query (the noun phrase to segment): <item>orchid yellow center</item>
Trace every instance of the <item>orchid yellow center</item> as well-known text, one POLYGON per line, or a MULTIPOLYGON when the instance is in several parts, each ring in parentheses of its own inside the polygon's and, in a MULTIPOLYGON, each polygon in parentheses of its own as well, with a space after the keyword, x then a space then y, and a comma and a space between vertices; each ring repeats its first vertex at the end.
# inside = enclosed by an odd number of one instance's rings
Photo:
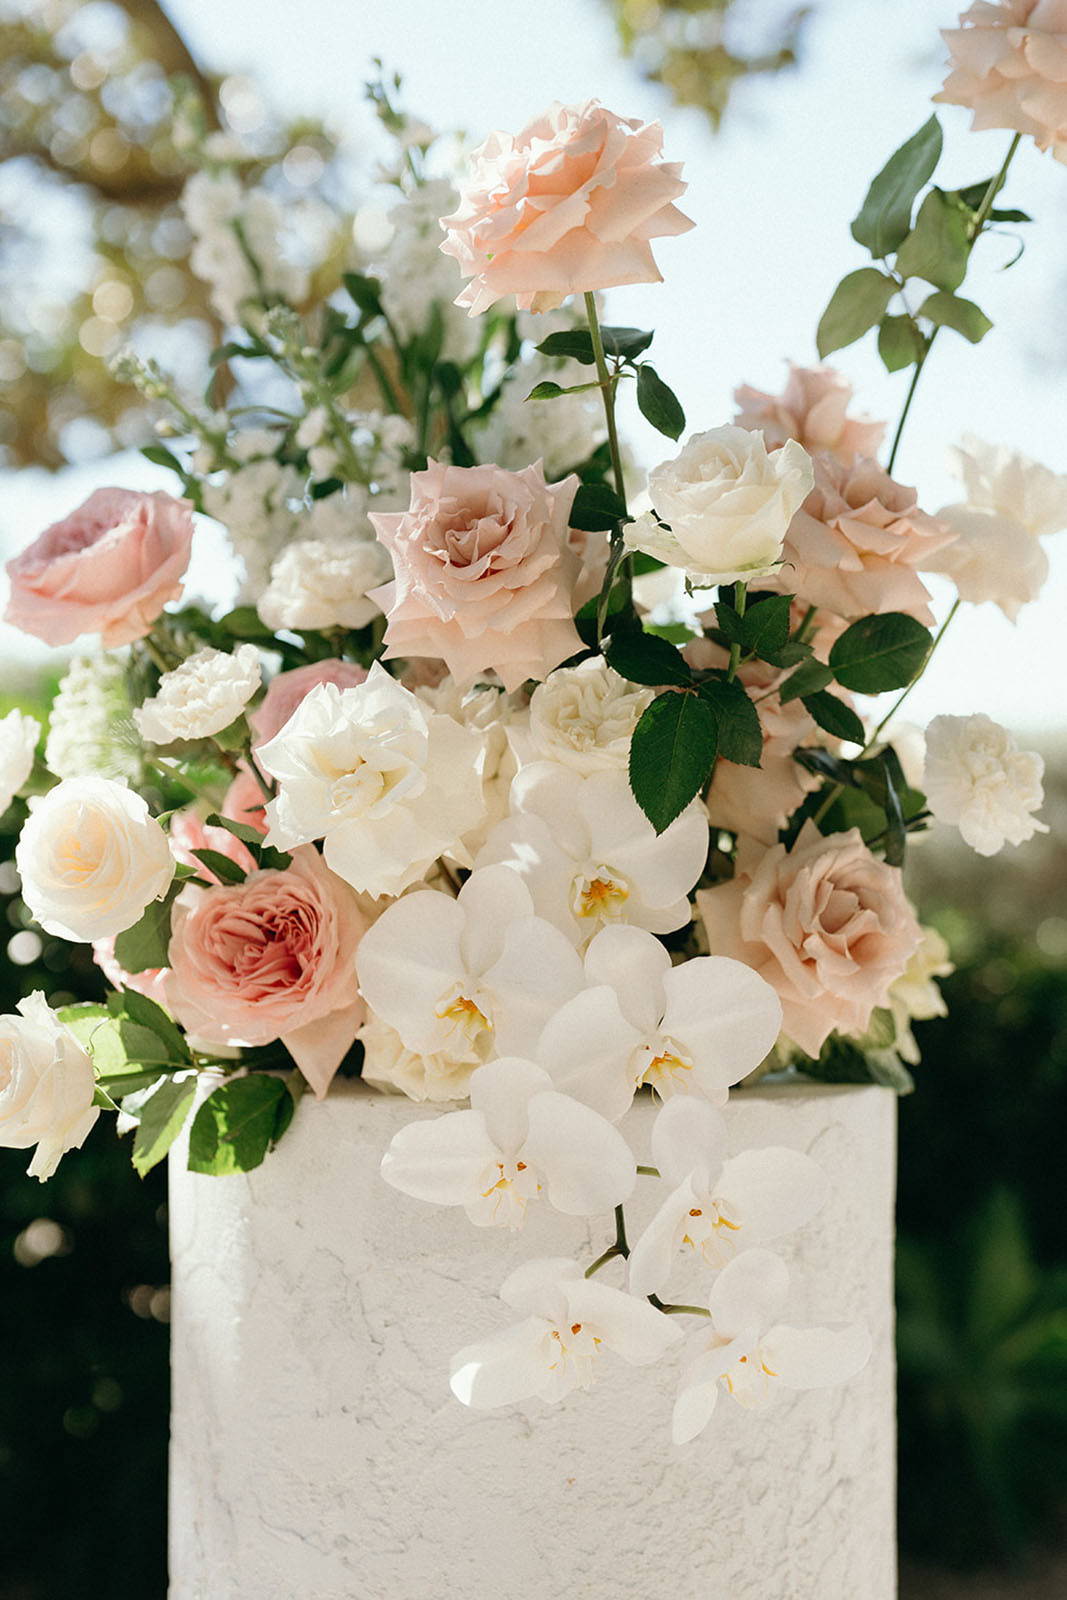
POLYGON ((621 920, 624 906, 630 895, 630 888, 624 879, 609 867, 598 865, 588 873, 575 878, 573 887, 572 908, 578 918, 609 922, 621 920))
POLYGON ((485 1014, 474 1000, 467 996, 459 994, 444 1002, 436 1009, 435 1014, 438 1019, 454 1026, 464 1033, 468 1038, 473 1039, 483 1032, 491 1030, 491 1023, 485 1014))
POLYGON ((586 1388, 591 1384, 595 1375, 595 1362, 602 1340, 581 1323, 577 1322, 567 1327, 552 1328, 550 1337, 558 1347, 550 1367, 560 1381, 561 1394, 572 1388, 586 1388))
POLYGON ((690 1209, 684 1218, 681 1244, 700 1254, 706 1264, 714 1268, 720 1268, 726 1265, 743 1245, 739 1238, 743 1225, 730 1213, 726 1203, 717 1199, 707 1198, 690 1209))
POLYGON ((771 1397, 774 1382, 780 1376, 765 1360, 759 1347, 748 1354, 741 1356, 731 1370, 723 1374, 721 1380, 727 1390, 738 1403, 747 1409, 757 1409, 767 1404, 771 1397))
POLYGON ((679 1091, 686 1092, 691 1088, 693 1062, 683 1047, 673 1040, 662 1038, 647 1045, 639 1055, 636 1074, 637 1083, 650 1086, 663 1096, 679 1091))
POLYGON ((476 1213, 479 1221, 489 1225, 517 1228, 523 1225, 527 1203, 541 1194, 542 1186, 535 1173, 524 1160, 510 1161, 497 1160, 484 1174, 478 1200, 468 1210, 476 1213))

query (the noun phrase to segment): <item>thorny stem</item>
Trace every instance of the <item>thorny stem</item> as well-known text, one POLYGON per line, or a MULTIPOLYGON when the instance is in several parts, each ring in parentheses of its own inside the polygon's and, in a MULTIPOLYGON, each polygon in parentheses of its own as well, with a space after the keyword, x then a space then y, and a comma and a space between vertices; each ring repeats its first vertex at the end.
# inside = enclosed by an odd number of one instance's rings
POLYGON ((615 415, 615 379, 609 374, 594 294, 587 292, 584 297, 585 306, 607 427, 609 449, 617 495, 625 508, 626 502, 625 481, 615 415))

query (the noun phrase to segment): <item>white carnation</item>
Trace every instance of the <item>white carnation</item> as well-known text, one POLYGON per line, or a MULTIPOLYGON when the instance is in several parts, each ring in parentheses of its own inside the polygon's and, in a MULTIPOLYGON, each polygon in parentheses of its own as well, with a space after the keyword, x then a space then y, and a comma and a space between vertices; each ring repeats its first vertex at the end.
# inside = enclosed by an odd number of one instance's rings
POLYGON ((18 1004, 18 1014, 0 1015, 0 1146, 17 1149, 37 1147, 27 1172, 43 1181, 53 1175, 64 1152, 81 1145, 100 1113, 94 1105, 95 1077, 91 1060, 74 1035, 49 1008, 42 992, 34 992, 18 1004))
MULTIPOLYGON (((542 381, 551 381, 564 388, 589 381, 589 369, 578 363, 547 358, 535 353, 522 359, 505 378, 498 399, 483 424, 474 433, 479 459, 516 471, 541 459, 548 479, 557 479, 589 458, 606 436, 600 396, 595 392, 565 394, 549 400, 528 400, 531 390, 542 381)), ((534 335, 542 340, 548 332, 547 328, 534 335)))
POLYGON ((388 213, 394 233, 376 269, 381 280, 381 302, 402 343, 407 343, 426 331, 435 312, 442 320, 442 358, 464 366, 476 353, 482 334, 479 324, 453 305, 462 281, 455 261, 440 252, 442 233, 439 218, 456 209, 458 195, 448 179, 433 179, 418 186, 388 213))
POLYGON ((142 748, 132 721, 132 710, 126 683, 126 663, 120 655, 103 654, 74 658, 62 678, 50 710, 45 759, 49 769, 58 779, 95 775, 137 782, 142 772, 142 748))
POLYGON ((783 541, 791 520, 813 487, 813 466, 807 452, 794 440, 769 454, 761 433, 734 426, 726 426, 690 437, 678 457, 660 464, 649 476, 648 491, 654 509, 626 527, 623 537, 628 547, 642 550, 672 566, 684 568, 697 586, 750 580, 770 574, 780 561, 783 541))
POLYGON ((5 812, 18 791, 28 779, 33 767, 37 745, 41 732, 41 725, 36 719, 15 709, 0 719, 0 816, 5 812))
POLYGON ((89 942, 117 935, 137 922, 148 904, 166 894, 175 870, 167 836, 142 798, 123 784, 101 777, 78 777, 64 780, 33 804, 17 845, 15 859, 21 879, 23 897, 34 919, 47 931, 69 940, 89 942))
POLYGON ((387 552, 379 544, 357 539, 308 539, 291 544, 273 564, 269 585, 258 601, 258 612, 264 624, 273 630, 298 629, 362 628, 380 613, 380 608, 367 592, 389 580, 391 570, 387 552))
POLYGON ((584 775, 609 769, 626 770, 632 734, 641 716, 654 697, 654 690, 629 684, 601 658, 590 658, 576 667, 555 670, 532 694, 528 723, 514 727, 511 741, 522 764, 543 759, 576 769, 584 775))
POLYGON ((262 682, 258 652, 253 644, 238 645, 232 654, 207 647, 193 654, 177 668, 163 675, 156 694, 132 714, 143 739, 155 744, 209 737, 227 727, 238 718, 262 682))
POLYGON ((938 821, 956 825, 966 843, 983 856, 995 855, 1007 842, 1016 845, 1049 828, 1032 815, 1043 803, 1043 761, 1038 753, 1019 750, 1011 733, 982 713, 966 716, 939 715, 927 727, 924 786, 930 810, 938 821))

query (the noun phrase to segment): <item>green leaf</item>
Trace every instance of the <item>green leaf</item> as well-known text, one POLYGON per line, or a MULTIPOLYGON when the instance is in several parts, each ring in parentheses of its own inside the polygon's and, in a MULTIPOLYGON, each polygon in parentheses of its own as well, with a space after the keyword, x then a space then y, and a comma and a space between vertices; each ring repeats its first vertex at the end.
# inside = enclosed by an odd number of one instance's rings
POLYGON ((255 359, 268 353, 263 349, 231 341, 216 347, 212 352, 209 358, 209 366, 213 369, 235 358, 255 359))
POLYGON ((556 398, 568 394, 588 392, 599 388, 599 384, 595 382, 564 387, 555 382, 543 381, 534 386, 526 397, 527 400, 544 400, 556 398))
POLYGON ((196 1089, 196 1078, 193 1074, 180 1080, 165 1078, 142 1104, 132 1152, 132 1162, 135 1169, 142 1177, 164 1157, 185 1123, 196 1089))
POLYGON ((342 282, 350 297, 365 317, 381 314, 381 280, 366 275, 349 272, 342 274, 342 282))
POLYGON ((638 630, 627 630, 612 635, 605 655, 609 665, 624 678, 633 683, 655 687, 669 685, 692 686, 693 674, 676 647, 658 636, 638 630))
POLYGON ((878 343, 878 353, 887 371, 891 373, 915 364, 922 354, 925 342, 922 333, 910 315, 885 315, 879 324, 878 343))
POLYGON ((973 301, 950 293, 940 291, 928 297, 920 307, 917 314, 926 318, 938 326, 948 327, 959 333, 971 343, 978 343, 989 332, 993 325, 991 321, 973 301))
POLYGON ((875 694, 909 684, 924 664, 931 647, 930 633, 912 617, 902 613, 886 613, 862 618, 847 629, 835 642, 830 652, 829 663, 835 677, 842 686, 859 693, 875 694))
POLYGON ((575 328, 558 331, 547 336, 536 348, 538 352, 552 358, 569 358, 586 365, 594 365, 595 355, 590 332, 586 329, 575 328))
POLYGON ((169 1014, 154 1000, 127 986, 122 991, 124 1012, 133 1022, 150 1030, 162 1041, 173 1059, 191 1061, 191 1055, 185 1037, 169 1014))
POLYGON ((646 708, 634 732, 631 743, 629 767, 630 784, 635 797, 657 833, 662 833, 700 791, 712 770, 717 750, 717 728, 714 712, 706 699, 692 693, 672 692, 659 696, 646 708))
POLYGON ((792 595, 771 595, 748 607, 743 620, 740 641, 745 648, 762 657, 765 650, 780 650, 786 643, 789 633, 792 595))
POLYGON ((243 883, 247 876, 245 870, 236 862, 219 851, 205 847, 192 849, 191 853, 223 884, 243 883))
POLYGON ((607 353, 620 359, 630 361, 645 351, 650 345, 654 337, 653 332, 648 332, 629 327, 602 325, 601 334, 605 349, 607 353))
POLYGON ((819 322, 816 339, 818 353, 821 358, 858 340, 882 318, 897 288, 894 281, 876 268, 866 267, 849 273, 837 286, 819 322))
POLYGON ((624 506, 616 493, 609 485, 601 483, 584 483, 579 485, 568 519, 569 527, 584 531, 605 531, 613 529, 626 514, 624 506))
POLYGON ((936 117, 932 115, 919 131, 897 149, 872 182, 860 211, 850 227, 853 237, 877 259, 883 259, 899 247, 909 230, 914 199, 935 171, 942 149, 942 133, 936 117))
POLYGON ((151 902, 137 923, 117 936, 114 946, 114 958, 127 973, 167 967, 171 918, 174 901, 184 885, 179 880, 172 884, 164 899, 151 902))
POLYGON ((271 1146, 287 1127, 292 1115, 292 1098, 283 1079, 254 1072, 247 1077, 231 1079, 212 1092, 198 1109, 191 1128, 188 1166, 190 1171, 214 1175, 228 1175, 248 1171, 260 1165, 271 1146))
POLYGON ((167 1042, 152 1029, 125 1016, 112 1014, 107 1007, 72 1006, 58 1013, 91 1057, 97 1076, 108 1082, 140 1075, 151 1068, 152 1077, 158 1077, 161 1069, 178 1070, 188 1065, 188 1051, 183 1039, 179 1052, 172 1051, 167 1042))
POLYGON ((802 663, 783 683, 779 691, 780 703, 786 704, 795 699, 815 694, 833 681, 833 674, 829 668, 817 659, 811 658, 802 663))
POLYGON ((263 845, 264 833, 251 824, 225 817, 218 813, 211 813, 206 820, 206 826, 222 828, 227 831, 236 838, 253 849, 263 845))
MULTIPOLYGON (((970 211, 975 212, 979 210, 993 180, 992 174, 989 179, 952 192, 970 211)), ((989 220, 1016 223, 1027 223, 1033 220, 1032 215, 1016 209, 992 209, 989 214, 989 220)))
POLYGON ((254 606, 247 605, 235 608, 223 616, 215 626, 231 637, 243 640, 274 640, 273 632, 261 620, 254 606))
POLYGON ((861 745, 865 742, 864 726, 858 715, 838 697, 822 691, 802 695, 803 704, 817 725, 833 737, 861 745))
POLYGON ((685 413, 678 399, 650 365, 646 363, 637 368, 637 398, 639 409, 647 421, 660 432, 674 440, 678 439, 686 424, 685 413))
POLYGON ((905 278, 920 278, 943 290, 952 291, 959 287, 966 274, 971 246, 969 222, 966 212, 940 189, 934 187, 923 200, 912 230, 900 245, 895 262, 897 273, 905 278))
POLYGON ((763 745, 762 729, 756 707, 742 685, 738 681, 719 678, 706 680, 700 687, 700 694, 711 706, 716 719, 718 755, 727 761, 746 766, 759 767, 762 759, 763 745))
POLYGON ((162 445, 154 444, 140 448, 140 453, 146 460, 179 473, 183 472, 182 465, 176 456, 168 449, 162 445))

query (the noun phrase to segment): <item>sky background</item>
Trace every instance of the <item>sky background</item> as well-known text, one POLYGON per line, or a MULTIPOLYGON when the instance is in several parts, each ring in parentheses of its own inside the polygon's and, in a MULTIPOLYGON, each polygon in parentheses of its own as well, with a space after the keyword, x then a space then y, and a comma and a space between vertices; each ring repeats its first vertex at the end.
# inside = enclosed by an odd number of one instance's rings
MULTIPOLYGON (((594 95, 623 115, 662 118, 667 158, 684 162, 689 191, 682 206, 698 225, 691 233, 656 245, 666 284, 611 292, 611 321, 656 328, 655 363, 683 400, 691 430, 702 430, 730 420, 732 389, 741 382, 780 389, 787 360, 814 361, 814 327, 835 283, 866 258, 847 230, 872 176, 893 149, 925 120, 943 75, 938 27, 952 24, 956 6, 931 0, 817 0, 800 71, 741 86, 717 137, 699 112, 677 110, 619 54, 609 8, 593 0, 301 0, 298 7, 266 0, 170 0, 168 9, 200 59, 215 71, 250 74, 282 109, 322 116, 371 164, 378 138, 361 90, 374 55, 404 73, 406 106, 440 129, 463 128, 477 140, 495 126, 516 130, 553 100, 578 101, 594 95)), ((924 373, 895 472, 902 481, 919 485, 922 507, 932 511, 956 496, 946 448, 968 432, 1016 447, 1067 473, 1067 343, 1062 312, 1067 276, 1067 169, 1024 144, 1012 170, 1006 198, 1037 218, 1030 246, 1008 274, 1000 270, 1016 251, 1013 238, 985 239, 965 289, 994 320, 994 330, 977 349, 947 331, 924 373)), ((1013 628, 994 607, 964 608, 909 706, 919 722, 940 711, 984 710, 1025 734, 1062 730, 1063 620, 1067 615, 1067 538, 1050 541, 1053 573, 1042 597, 1013 628)), ((101 483, 171 488, 171 476, 130 455, 51 477, 36 471, 0 477, 0 544, 9 555, 101 483)), ((969 133, 965 111, 941 107, 947 145, 937 180, 947 187, 986 178, 999 166, 1009 135, 969 133)), ((869 340, 832 358, 855 385, 860 409, 896 420, 908 375, 886 376, 869 340)), ((654 465, 665 443, 634 414, 626 428, 638 460, 654 465)), ((0 656, 26 663, 39 658, 23 636, 0 627, 0 656)))

